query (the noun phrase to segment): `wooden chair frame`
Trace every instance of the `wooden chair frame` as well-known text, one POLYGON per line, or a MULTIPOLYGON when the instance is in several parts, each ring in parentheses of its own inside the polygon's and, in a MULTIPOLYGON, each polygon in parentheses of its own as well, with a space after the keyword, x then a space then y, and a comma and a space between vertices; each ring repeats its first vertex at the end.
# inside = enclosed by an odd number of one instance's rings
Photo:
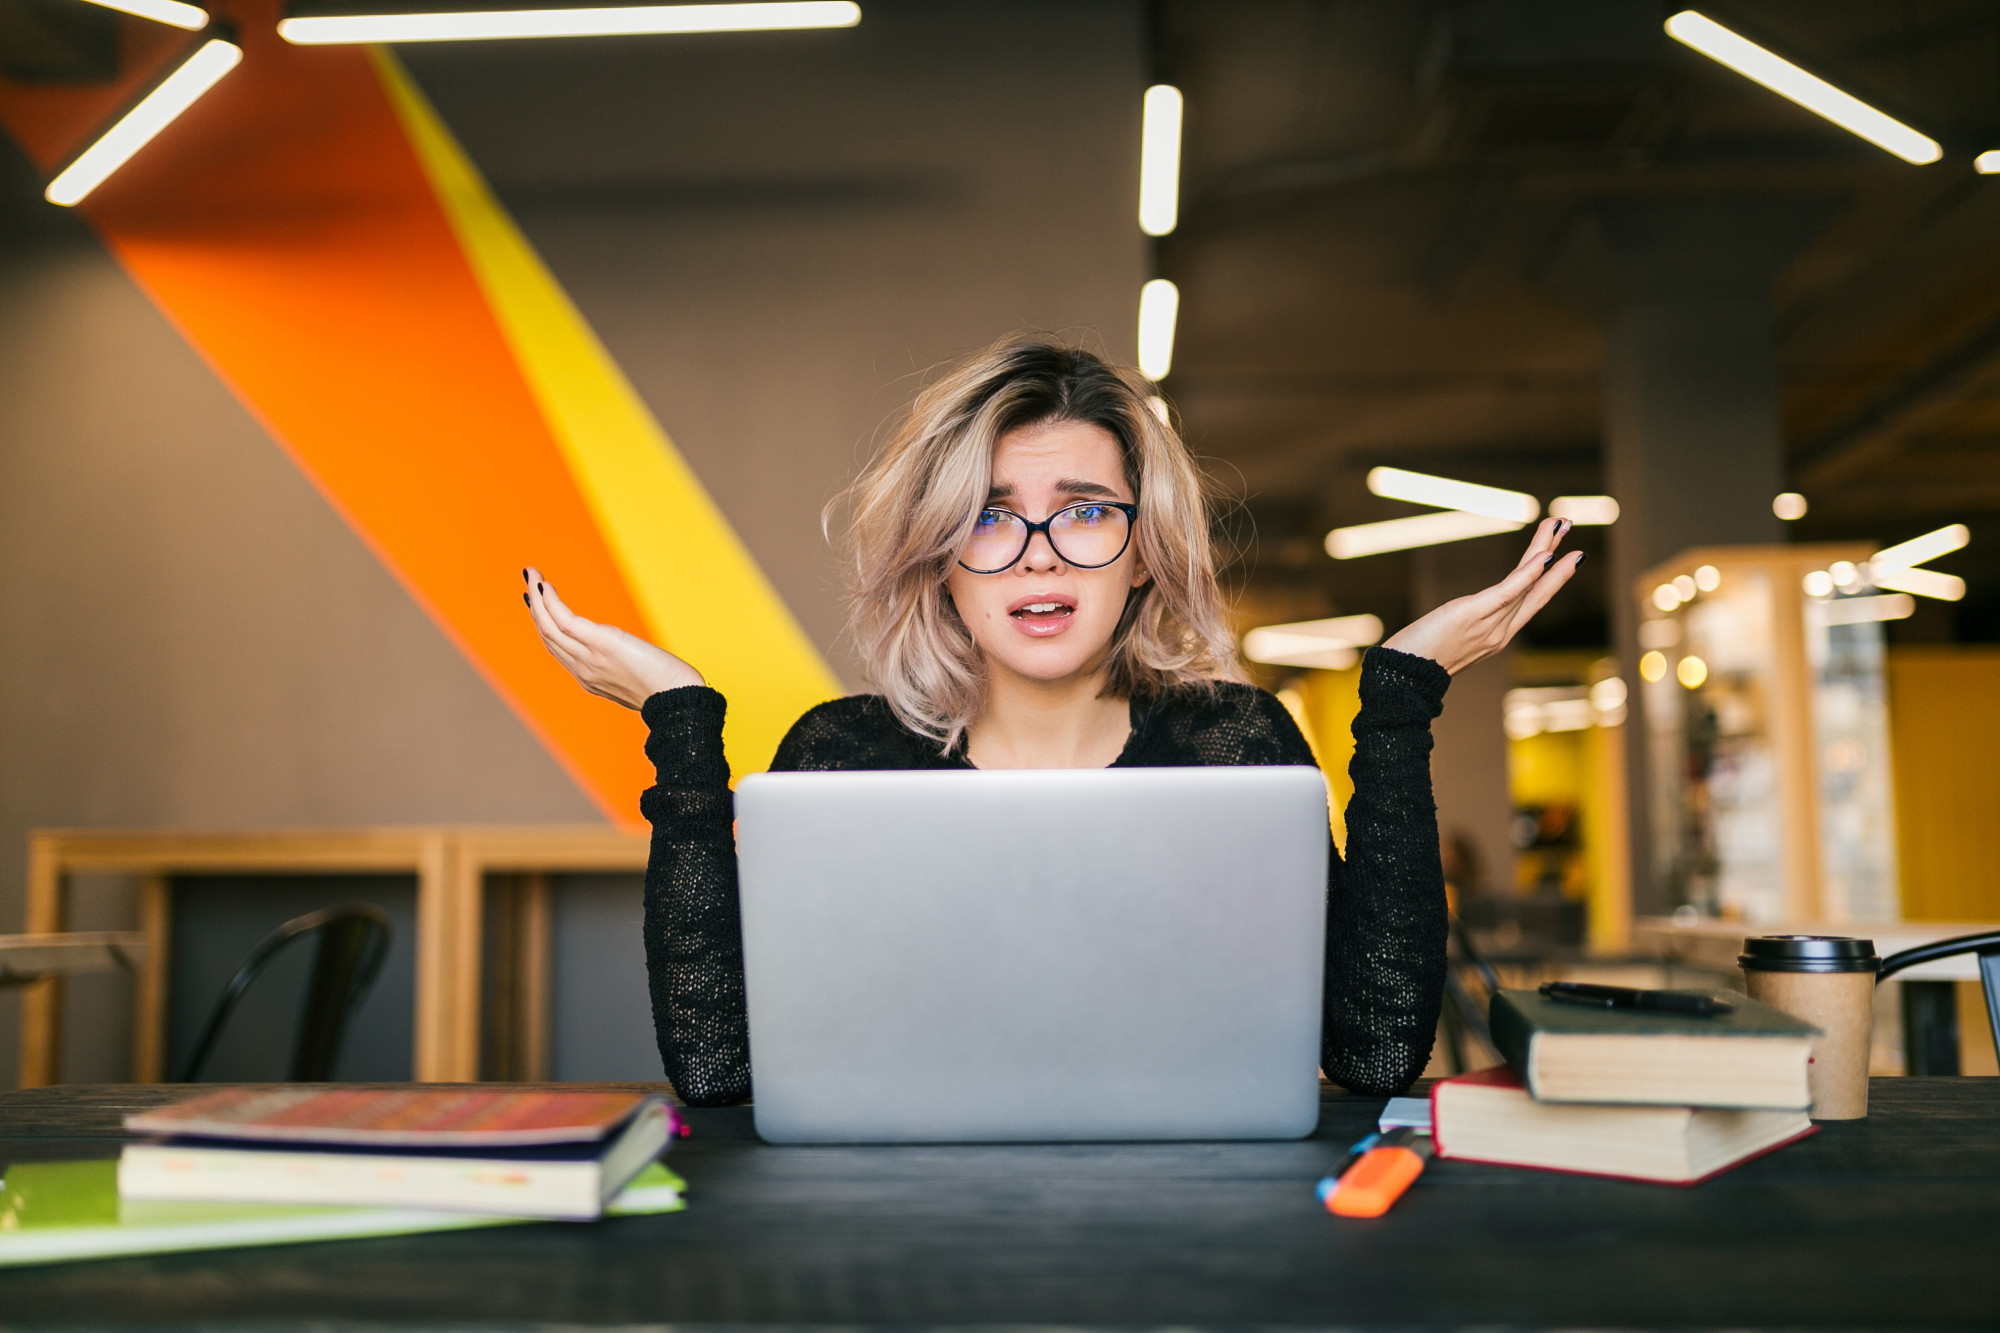
MULTIPOLYGON (((28 837, 27 931, 52 935, 63 931, 69 875, 82 872, 128 874, 140 880, 140 929, 146 947, 135 977, 133 1079, 157 1083, 165 1074, 166 992, 172 878, 191 875, 414 874, 418 883, 413 1077, 426 1082, 472 1081, 480 1077, 483 943, 487 932, 487 876, 520 876, 506 895, 510 914, 504 933, 520 962, 508 990, 520 996, 522 1013, 503 1020, 528 1051, 519 1077, 546 1076, 530 1071, 546 1062, 546 1013, 549 874, 642 871, 650 848, 648 834, 604 826, 435 826, 271 831, 43 830, 28 837)), ((23 985, 18 1087, 35 1087, 60 1082, 62 977, 49 977, 23 985)))

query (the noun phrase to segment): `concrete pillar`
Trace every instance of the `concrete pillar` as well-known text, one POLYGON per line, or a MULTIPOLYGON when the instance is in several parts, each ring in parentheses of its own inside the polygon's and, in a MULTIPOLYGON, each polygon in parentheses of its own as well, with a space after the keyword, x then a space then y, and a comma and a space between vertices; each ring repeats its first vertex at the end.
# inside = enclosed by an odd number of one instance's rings
MULTIPOLYGON (((1627 199, 1597 205, 1575 231, 1548 274, 1551 287, 1595 313, 1605 329, 1604 442, 1607 485, 1622 511, 1609 535, 1614 651, 1637 698, 1637 607, 1631 589, 1640 572, 1694 545, 1772 542, 1781 538, 1770 502, 1786 485, 1770 294, 1778 273, 1831 218, 1838 204, 1822 198, 1627 199)), ((1652 872, 1644 748, 1636 731, 1628 750, 1635 911, 1644 914, 1667 910, 1666 888, 1652 872)))

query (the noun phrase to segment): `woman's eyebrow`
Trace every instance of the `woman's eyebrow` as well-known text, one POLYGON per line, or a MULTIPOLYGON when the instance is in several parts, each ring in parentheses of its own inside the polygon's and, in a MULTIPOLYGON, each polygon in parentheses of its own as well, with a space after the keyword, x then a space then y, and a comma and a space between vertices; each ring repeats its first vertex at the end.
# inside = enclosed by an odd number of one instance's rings
MULTIPOLYGON (((1117 493, 1114 489, 1095 482, 1072 478, 1063 478, 1054 483, 1053 488, 1059 494, 1093 497, 1116 498, 1117 493)), ((989 488, 987 503, 991 504, 1015 498, 1015 488, 1010 484, 996 484, 989 488)))

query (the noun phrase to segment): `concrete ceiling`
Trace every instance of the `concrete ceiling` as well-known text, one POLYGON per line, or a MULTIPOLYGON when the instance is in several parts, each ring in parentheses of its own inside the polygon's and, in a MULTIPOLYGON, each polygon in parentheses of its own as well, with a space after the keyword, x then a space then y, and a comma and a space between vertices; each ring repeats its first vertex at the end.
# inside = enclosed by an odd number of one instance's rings
MULTIPOLYGON (((1186 93, 1182 226, 1158 244, 1156 266, 1183 289, 1180 331, 1169 388, 1194 440, 1247 499, 1239 524, 1251 602, 1276 614, 1405 609, 1412 557, 1396 554, 1336 565, 1319 550, 1327 527, 1411 512, 1365 493, 1365 469, 1386 462, 1525 489, 1545 497, 1600 489, 1600 334, 1591 316, 1557 296, 1550 271, 1589 203, 1620 195, 1770 195, 1825 200, 1833 220, 1784 272, 1773 295, 1790 470, 1813 507, 1795 537, 1900 539, 1950 520, 1973 523, 1974 547, 1944 565, 1973 579, 1973 594, 1956 614, 1936 605, 1898 634, 1994 638, 2000 597, 2000 179, 1975 175, 1971 157, 2000 143, 2000 8, 1985 0, 1734 0, 1702 10, 1932 135, 1947 147, 1943 162, 1914 168, 1671 41, 1653 0, 1163 0, 1155 10, 1156 73, 1186 93)), ((1551 642, 1601 642, 1604 586, 1587 581, 1543 629, 1551 642)))

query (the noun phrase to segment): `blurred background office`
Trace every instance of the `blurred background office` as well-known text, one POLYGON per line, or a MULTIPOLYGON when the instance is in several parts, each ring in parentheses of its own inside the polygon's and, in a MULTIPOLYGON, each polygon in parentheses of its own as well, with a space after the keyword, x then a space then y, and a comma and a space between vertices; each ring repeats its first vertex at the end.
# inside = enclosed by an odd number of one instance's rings
MULTIPOLYGON (((1236 617, 1253 674, 1295 709, 1341 802, 1359 652, 1426 608, 1500 578, 1539 514, 1571 516, 1590 562, 1510 653, 1457 679, 1435 734, 1441 841, 1466 942, 1509 967, 1654 976, 1724 971, 1746 924, 1940 935, 2000 917, 2000 851, 1984 825, 2000 801, 2000 416, 2000 11, 1978 0, 1733 0, 1684 12, 1646 0, 1100 0, 655 7, 622 27, 745 29, 430 41, 495 6, 133 2, 0 1, 0 932, 116 934, 103 968, 0 988, 0 1081, 110 1080, 179 1070, 236 964, 277 924, 339 900, 378 904, 393 940, 335 1072, 342 1077, 658 1078, 640 954, 638 876, 612 852, 478 853, 455 834, 374 859, 186 851, 194 834, 501 829, 629 838, 647 776, 637 718, 576 692, 517 616, 519 569, 546 568, 576 607, 686 650, 731 696, 731 761, 753 771, 805 705, 859 687, 820 514, 932 367, 1019 328, 1061 331, 1142 366, 1220 486, 1236 617), (118 865, 31 834, 114 829, 153 839, 118 865)), ((201 1076, 279 1077, 309 968, 301 950, 259 981, 201 1076)), ((1926 992, 1968 1072, 1994 1069, 1968 981, 1926 992)), ((1879 1058, 1902 1067, 1901 1025, 1888 1021, 1879 1058)))

